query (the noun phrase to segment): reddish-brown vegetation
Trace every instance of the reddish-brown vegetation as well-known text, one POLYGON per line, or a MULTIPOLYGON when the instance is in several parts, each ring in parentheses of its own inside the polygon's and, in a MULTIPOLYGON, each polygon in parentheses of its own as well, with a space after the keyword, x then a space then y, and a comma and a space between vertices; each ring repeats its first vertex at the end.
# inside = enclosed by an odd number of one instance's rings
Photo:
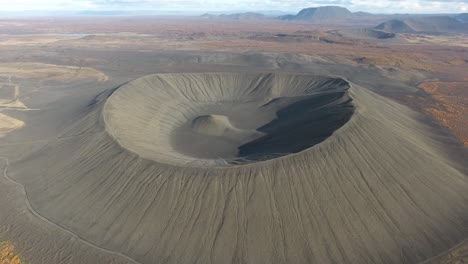
POLYGON ((419 85, 420 88, 433 97, 436 101, 434 104, 430 104, 424 107, 424 111, 434 117, 441 123, 449 128, 465 146, 468 146, 468 82, 440 82, 436 81, 430 82, 425 82, 419 85))
POLYGON ((20 264, 22 263, 20 257, 15 253, 15 249, 13 245, 11 243, 7 242, 1 242, 0 245, 0 264, 20 264))

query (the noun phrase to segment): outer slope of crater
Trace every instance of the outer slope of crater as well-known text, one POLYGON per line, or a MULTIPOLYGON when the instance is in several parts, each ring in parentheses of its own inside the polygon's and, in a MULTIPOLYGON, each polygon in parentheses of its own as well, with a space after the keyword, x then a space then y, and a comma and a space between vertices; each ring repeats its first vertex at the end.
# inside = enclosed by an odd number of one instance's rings
MULTIPOLYGON (((32 207, 42 215, 83 238, 105 248, 120 252, 142 263, 416 263, 432 257, 462 241, 468 234, 468 179, 446 155, 443 146, 414 111, 352 84, 349 90, 355 109, 349 121, 321 143, 292 155, 242 166, 214 167, 195 167, 176 165, 146 159, 122 146, 106 130, 102 117, 109 113, 103 95, 84 109, 87 113, 65 136, 75 135, 66 139, 53 141, 15 165, 13 178, 25 186, 32 207)), ((135 113, 130 108, 126 114, 130 120, 135 113)), ((208 95, 194 93, 201 98, 208 95)), ((176 90, 166 89, 167 94, 176 90)), ((178 78, 176 82, 188 82, 178 78)))

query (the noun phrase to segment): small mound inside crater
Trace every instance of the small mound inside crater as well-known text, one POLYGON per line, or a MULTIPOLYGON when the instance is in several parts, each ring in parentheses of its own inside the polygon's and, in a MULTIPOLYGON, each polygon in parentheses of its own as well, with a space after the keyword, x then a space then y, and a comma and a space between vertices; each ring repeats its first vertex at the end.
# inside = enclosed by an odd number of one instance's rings
POLYGON ((214 159, 235 160, 238 156, 240 146, 263 135, 263 133, 256 131, 254 127, 249 129, 245 128, 238 128, 231 124, 228 116, 222 115, 204 115, 195 118, 187 124, 180 127, 175 130, 171 138, 173 147, 177 151, 188 156, 206 159, 214 159))
POLYGON ((236 165, 267 160, 302 151, 325 140, 350 119, 354 108, 348 93, 349 84, 342 79, 322 76, 283 74, 201 73, 199 74, 158 74, 143 77, 119 88, 107 101, 104 114, 108 130, 122 146, 146 158, 169 164, 195 166, 223 166, 236 165))
POLYGON ((235 133, 235 128, 230 124, 229 120, 226 116, 218 115, 204 115, 206 116, 201 116, 194 119, 191 123, 191 129, 198 133, 213 136, 227 136, 232 133, 235 133))

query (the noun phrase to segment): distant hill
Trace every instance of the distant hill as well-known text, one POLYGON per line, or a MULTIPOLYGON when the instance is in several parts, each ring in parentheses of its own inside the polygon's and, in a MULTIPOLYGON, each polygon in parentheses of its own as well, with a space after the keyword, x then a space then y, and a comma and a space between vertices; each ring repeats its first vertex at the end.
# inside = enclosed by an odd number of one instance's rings
POLYGON ((205 14, 201 16, 203 17, 208 18, 223 18, 237 20, 241 20, 260 19, 264 19, 268 17, 264 15, 265 14, 250 12, 246 12, 244 13, 226 14, 222 14, 218 16, 209 14, 205 14))
POLYGON ((201 16, 201 17, 206 18, 213 18, 217 17, 217 15, 209 14, 210 13, 206 13, 202 15, 201 16))
POLYGON ((413 33, 416 31, 413 29, 403 20, 392 19, 392 20, 387 21, 376 26, 375 29, 381 30, 386 32, 399 33, 413 33))
POLYGON ((357 12, 352 13, 356 16, 362 17, 369 16, 374 16, 374 14, 366 12, 359 11, 357 12))
POLYGON ((393 33, 414 33, 418 32, 435 33, 459 33, 468 32, 468 24, 461 23, 461 22, 453 18, 446 16, 432 16, 430 17, 416 17, 399 20, 400 19, 395 19, 384 22, 374 28, 377 29, 393 33))
POLYGON ((466 23, 468 22, 468 13, 462 13, 458 15, 454 18, 457 19, 459 21, 466 23))
POLYGON ((342 7, 336 6, 321 6, 323 7, 307 8, 303 9, 296 15, 288 15, 280 17, 280 19, 287 20, 306 20, 311 21, 332 20, 338 20, 343 19, 350 18, 355 15, 347 9, 342 7))

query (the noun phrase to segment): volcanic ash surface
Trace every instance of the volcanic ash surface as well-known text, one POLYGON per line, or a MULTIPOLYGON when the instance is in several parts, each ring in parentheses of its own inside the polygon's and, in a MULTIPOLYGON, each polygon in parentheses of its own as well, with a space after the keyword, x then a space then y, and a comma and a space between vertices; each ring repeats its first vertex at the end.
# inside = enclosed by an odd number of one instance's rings
POLYGON ((87 114, 65 133, 61 140, 52 141, 32 155, 14 166, 12 177, 25 186, 32 207, 40 214, 84 239, 104 248, 122 253, 141 263, 416 263, 434 256, 462 241, 468 234, 468 179, 448 157, 445 150, 419 115, 409 109, 341 79, 323 76, 283 74, 200 73, 196 74, 159 74, 146 76, 122 86, 107 98, 102 95, 82 110, 87 114))

